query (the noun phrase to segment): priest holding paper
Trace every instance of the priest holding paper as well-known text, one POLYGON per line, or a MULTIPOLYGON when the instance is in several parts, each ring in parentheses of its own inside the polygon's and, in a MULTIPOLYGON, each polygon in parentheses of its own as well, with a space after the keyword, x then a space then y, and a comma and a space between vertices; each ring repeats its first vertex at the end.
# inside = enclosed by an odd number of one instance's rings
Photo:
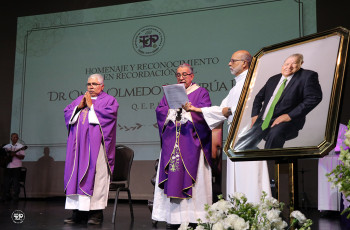
POLYGON ((194 76, 192 67, 187 64, 183 64, 178 67, 176 75, 177 83, 182 85, 173 85, 164 87, 165 94, 156 110, 157 120, 161 142, 161 151, 155 188, 152 219, 158 221, 167 221, 167 227, 178 227, 179 224, 186 222, 196 224, 198 218, 205 220, 206 213, 203 205, 212 203, 212 189, 210 161, 211 157, 211 131, 204 119, 202 113, 187 112, 180 107, 188 101, 198 108, 211 106, 211 103, 208 91, 192 82, 194 76), (188 96, 188 98, 184 97, 184 94, 188 96))

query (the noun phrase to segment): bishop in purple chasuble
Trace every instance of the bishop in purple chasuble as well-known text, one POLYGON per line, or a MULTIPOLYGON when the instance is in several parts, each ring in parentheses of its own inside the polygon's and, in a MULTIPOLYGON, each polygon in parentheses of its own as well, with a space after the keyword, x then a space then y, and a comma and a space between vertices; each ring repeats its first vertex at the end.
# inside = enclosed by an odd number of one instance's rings
MULTIPOLYGON (((159 172, 159 187, 164 190, 164 194, 171 198, 176 198, 187 199, 192 197, 192 188, 196 182, 200 153, 204 153, 205 159, 211 165, 211 131, 204 119, 202 113, 191 112, 192 122, 188 119, 184 124, 180 121, 173 122, 173 121, 166 122, 169 110, 169 107, 165 95, 156 109, 157 120, 161 142, 161 158, 159 172)), ((211 103, 208 91, 205 89, 195 85, 197 89, 189 94, 188 95, 189 101, 198 108, 211 106, 211 103)))
POLYGON ((93 195, 96 164, 101 144, 102 144, 105 156, 108 162, 109 173, 112 173, 114 168, 115 158, 116 128, 118 107, 119 107, 117 100, 103 91, 101 91, 96 100, 92 100, 94 113, 95 113, 98 121, 97 123, 89 123, 89 115, 92 111, 87 106, 80 110, 77 107, 85 95, 80 96, 65 108, 64 113, 65 121, 68 133, 66 159, 65 164, 64 183, 66 196, 73 195, 82 195, 91 196, 93 195), (78 116, 77 121, 72 124, 71 120, 75 115, 78 116))

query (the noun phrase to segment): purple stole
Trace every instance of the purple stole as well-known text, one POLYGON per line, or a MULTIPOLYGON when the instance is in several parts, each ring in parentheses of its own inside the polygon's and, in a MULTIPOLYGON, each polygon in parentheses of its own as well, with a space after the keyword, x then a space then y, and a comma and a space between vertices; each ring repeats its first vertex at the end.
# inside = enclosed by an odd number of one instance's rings
POLYGON ((66 195, 73 195, 77 194, 82 195, 92 196, 93 192, 96 164, 101 144, 107 157, 110 173, 113 172, 115 156, 116 130, 117 111, 119 106, 115 98, 103 92, 101 92, 95 101, 93 99, 94 110, 100 124, 89 124, 88 116, 89 108, 85 107, 80 112, 79 117, 75 124, 69 125, 72 114, 75 108, 80 102, 83 96, 80 96, 65 108, 64 112, 66 124, 68 131, 67 149, 65 166, 64 183, 66 195))
MULTIPOLYGON (((170 120, 164 127, 169 108, 165 97, 164 95, 156 111, 157 119, 161 141, 161 158, 159 172, 159 181, 158 186, 163 189, 167 197, 176 198, 187 199, 192 197, 192 188, 196 182, 199 159, 202 150, 203 150, 205 159, 211 165, 211 131, 204 119, 202 113, 197 113, 191 112, 193 122, 187 121, 184 125, 179 122, 174 123, 170 120)), ((202 108, 211 106, 211 103, 208 91, 203 88, 199 88, 188 95, 189 101, 196 107, 202 108)))

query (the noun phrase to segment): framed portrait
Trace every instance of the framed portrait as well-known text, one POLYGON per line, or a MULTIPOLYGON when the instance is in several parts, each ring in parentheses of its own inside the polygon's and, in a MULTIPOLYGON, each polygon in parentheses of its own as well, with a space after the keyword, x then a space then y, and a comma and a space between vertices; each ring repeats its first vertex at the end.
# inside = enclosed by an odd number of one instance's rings
POLYGON ((232 161, 249 160, 262 160, 266 159, 285 160, 292 158, 322 157, 335 147, 338 127, 339 113, 347 55, 349 39, 349 30, 339 27, 334 29, 262 48, 253 58, 246 79, 224 148, 225 153, 232 161))

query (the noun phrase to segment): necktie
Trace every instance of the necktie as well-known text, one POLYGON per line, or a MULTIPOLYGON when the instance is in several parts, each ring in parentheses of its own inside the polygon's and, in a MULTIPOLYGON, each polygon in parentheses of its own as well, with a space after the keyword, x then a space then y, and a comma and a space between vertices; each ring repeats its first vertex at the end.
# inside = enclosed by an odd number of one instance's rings
POLYGON ((262 126, 261 125, 262 130, 266 130, 264 129, 268 128, 270 122, 274 111, 275 106, 277 103, 285 87, 287 79, 284 79, 284 80, 281 85, 275 96, 275 97, 264 120, 262 126))

